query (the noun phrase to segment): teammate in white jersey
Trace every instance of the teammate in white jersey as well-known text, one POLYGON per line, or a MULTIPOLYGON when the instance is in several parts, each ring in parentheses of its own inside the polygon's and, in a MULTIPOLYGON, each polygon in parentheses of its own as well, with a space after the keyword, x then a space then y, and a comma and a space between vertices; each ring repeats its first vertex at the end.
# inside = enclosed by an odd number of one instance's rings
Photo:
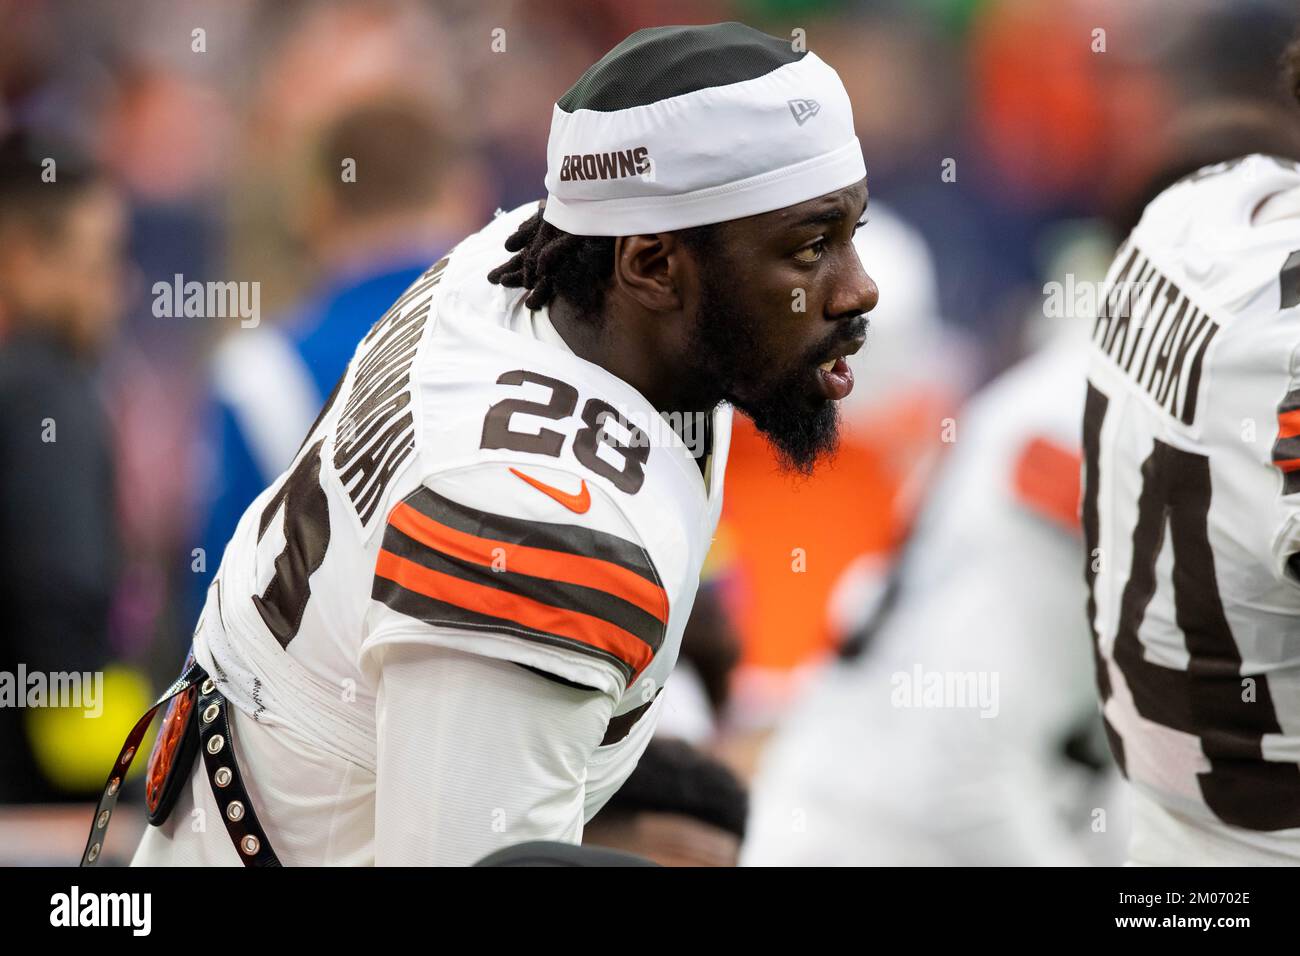
POLYGON ((548 151, 547 200, 501 215, 431 268, 370 331, 288 471, 251 505, 226 551, 195 635, 194 656, 229 703, 202 709, 203 757, 191 773, 177 748, 155 752, 149 782, 151 810, 168 792, 168 764, 189 774, 164 822, 146 832, 136 863, 267 863, 266 840, 282 864, 469 864, 504 846, 537 839, 572 841, 633 768, 655 725, 660 689, 672 669, 721 503, 732 404, 751 415, 793 468, 807 468, 834 445, 837 402, 853 385, 844 357, 860 348, 877 292, 851 241, 866 204, 865 169, 846 94, 835 72, 818 58, 737 23, 639 30, 593 66, 556 105, 548 151), (208 725, 229 713, 233 751, 263 838, 249 840, 250 807, 229 797, 232 778, 208 725))
POLYGON ((1131 862, 1155 865, 1293 863, 1300 861, 1300 528, 1300 168, 1290 160, 1253 155, 1201 169, 1154 199, 1115 260, 1091 341, 1084 427, 1085 482, 1082 514, 1088 551, 1089 615, 1097 647, 1097 674, 1103 714, 1115 757, 1135 789, 1131 862))

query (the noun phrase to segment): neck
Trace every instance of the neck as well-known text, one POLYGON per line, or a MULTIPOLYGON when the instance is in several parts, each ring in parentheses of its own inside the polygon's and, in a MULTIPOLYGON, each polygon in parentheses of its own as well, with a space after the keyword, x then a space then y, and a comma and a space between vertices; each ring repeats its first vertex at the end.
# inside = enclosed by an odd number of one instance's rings
POLYGON ((663 357, 671 355, 666 338, 655 330, 668 327, 671 323, 657 320, 631 321, 609 313, 596 321, 577 314, 563 299, 555 298, 549 306, 550 321, 565 343, 580 358, 598 365, 635 388, 660 412, 704 412, 716 405, 716 401, 687 398, 678 363, 663 357))

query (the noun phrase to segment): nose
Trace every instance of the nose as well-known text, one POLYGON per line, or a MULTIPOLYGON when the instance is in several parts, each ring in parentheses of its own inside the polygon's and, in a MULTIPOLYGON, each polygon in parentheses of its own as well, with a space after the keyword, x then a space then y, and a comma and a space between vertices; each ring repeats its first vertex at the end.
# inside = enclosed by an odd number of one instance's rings
POLYGON ((862 275, 864 282, 864 287, 861 291, 861 299, 863 304, 859 307, 865 312, 869 312, 875 309, 878 303, 879 295, 878 286, 872 277, 863 270, 862 275))
POLYGON ((872 311, 878 303, 879 291, 875 282, 866 271, 856 249, 852 249, 841 281, 837 283, 833 294, 828 304, 828 315, 839 317, 860 315, 872 311))

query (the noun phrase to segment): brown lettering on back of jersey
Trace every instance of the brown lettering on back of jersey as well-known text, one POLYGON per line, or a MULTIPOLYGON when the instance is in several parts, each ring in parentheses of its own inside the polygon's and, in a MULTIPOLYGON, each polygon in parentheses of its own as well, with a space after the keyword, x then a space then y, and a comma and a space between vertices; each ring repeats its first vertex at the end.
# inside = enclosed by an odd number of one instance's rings
POLYGON ((361 523, 367 525, 383 497, 387 484, 414 451, 414 417, 411 410, 410 374, 431 308, 428 295, 439 282, 448 260, 444 258, 428 270, 407 292, 402 295, 368 333, 355 360, 355 373, 335 430, 333 464, 361 523), (422 299, 421 305, 406 313, 405 308, 422 299))
POLYGON ((1210 343, 1220 328, 1178 285, 1159 271, 1134 244, 1111 284, 1104 291, 1093 332, 1093 342, 1167 413, 1188 426, 1194 424, 1203 359, 1210 343))

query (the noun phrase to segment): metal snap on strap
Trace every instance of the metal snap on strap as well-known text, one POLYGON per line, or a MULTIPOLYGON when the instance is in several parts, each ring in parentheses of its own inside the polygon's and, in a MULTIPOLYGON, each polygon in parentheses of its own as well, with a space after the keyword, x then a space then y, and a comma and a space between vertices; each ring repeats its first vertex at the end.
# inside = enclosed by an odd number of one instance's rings
MULTIPOLYGON (((138 719, 119 752, 117 762, 104 788, 82 859, 82 865, 94 865, 102 856, 104 841, 113 811, 113 803, 121 791, 126 769, 137 754, 141 740, 160 708, 179 694, 196 689, 201 678, 205 697, 203 713, 210 714, 208 725, 222 716, 220 705, 223 698, 216 692, 216 684, 193 659, 188 659, 182 676, 169 686, 147 711, 138 719)), ((226 749, 226 738, 220 734, 212 734, 205 725, 200 731, 207 755, 214 755, 226 749)), ((259 864, 277 866, 279 862, 270 847, 262 848, 259 841, 249 853, 257 853, 259 864)), ((236 795, 243 796, 231 765, 223 769, 222 779, 235 788, 236 795)), ((236 808, 227 808, 232 815, 252 817, 252 810, 242 803, 236 808)), ((245 857, 246 865, 255 865, 252 857, 245 857)), ((237 850, 242 844, 236 841, 237 850)))

